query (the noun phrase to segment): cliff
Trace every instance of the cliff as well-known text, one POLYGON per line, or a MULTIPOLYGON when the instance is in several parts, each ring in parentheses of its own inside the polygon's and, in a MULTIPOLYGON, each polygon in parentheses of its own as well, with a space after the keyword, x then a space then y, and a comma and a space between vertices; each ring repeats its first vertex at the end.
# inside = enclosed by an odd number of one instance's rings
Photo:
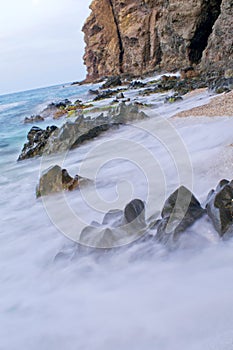
POLYGON ((92 80, 104 76, 124 74, 140 75, 158 69, 167 70, 173 70, 192 65, 198 65, 208 70, 226 68, 232 65, 233 41, 233 0, 191 0, 187 1, 181 0, 93 0, 90 6, 91 12, 83 27, 84 37, 86 44, 84 62, 87 68, 87 79, 92 80))

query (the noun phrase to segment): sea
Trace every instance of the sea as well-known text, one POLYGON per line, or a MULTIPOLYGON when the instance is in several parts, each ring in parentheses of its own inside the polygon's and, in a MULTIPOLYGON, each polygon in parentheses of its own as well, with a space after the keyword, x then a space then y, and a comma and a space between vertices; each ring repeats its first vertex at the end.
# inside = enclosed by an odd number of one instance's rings
MULTIPOLYGON (((97 139, 61 156, 55 156, 50 159, 43 157, 16 162, 32 124, 23 124, 24 118, 39 113, 47 104, 64 99, 90 101, 89 85, 65 85, 44 88, 0 96, 0 219, 0 350, 130 350, 233 350, 233 240, 221 241, 208 220, 204 218, 194 226, 182 240, 178 249, 172 249, 156 243, 143 242, 119 249, 96 253, 91 250, 79 254, 77 242, 81 229, 94 220, 100 222, 107 211, 114 208, 122 209, 133 198, 139 198, 147 202, 147 215, 151 216, 161 207, 166 197, 182 183, 189 187, 203 204, 209 190, 223 177, 229 178, 232 174, 231 149, 226 147, 231 143, 233 122, 228 118, 185 119, 171 122, 167 119, 168 107, 161 103, 161 96, 147 101, 154 104, 156 118, 141 124, 130 125, 108 132, 97 139), (95 185, 89 189, 54 195, 45 200, 36 198, 36 188, 42 170, 52 164, 58 164, 66 168, 73 177, 77 173, 91 179, 95 185)), ((53 124, 60 126, 64 121, 48 120, 35 125, 42 128, 53 124)), ((191 100, 191 104, 200 103, 200 98, 191 100)), ((203 101, 210 96, 202 95, 203 101)))

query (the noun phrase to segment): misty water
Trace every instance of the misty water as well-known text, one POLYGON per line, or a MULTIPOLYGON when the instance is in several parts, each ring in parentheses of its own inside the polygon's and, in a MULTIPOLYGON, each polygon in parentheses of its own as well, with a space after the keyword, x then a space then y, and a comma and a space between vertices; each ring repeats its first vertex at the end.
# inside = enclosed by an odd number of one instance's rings
MULTIPOLYGON (((63 155, 50 158, 37 158, 20 162, 16 161, 31 126, 23 124, 24 117, 35 114, 50 102, 64 98, 88 100, 88 86, 73 86, 66 85, 8 95, 0 96, 0 178, 1 190, 0 205, 1 215, 0 238, 0 350, 28 349, 33 350, 119 350, 152 350, 229 350, 233 348, 233 278, 233 240, 221 241, 206 217, 200 220, 184 234, 176 249, 147 241, 97 254, 93 251, 80 252, 74 240, 78 240, 81 229, 94 220, 101 221, 106 211, 115 208, 121 209, 133 198, 142 198, 146 203, 147 218, 160 210, 166 197, 182 183, 191 189, 203 204, 208 192, 223 178, 232 179, 233 168, 231 144, 233 121, 229 118, 204 118, 177 120, 166 120, 165 106, 158 103, 157 112, 148 111, 152 118, 148 121, 132 125, 128 125, 102 135, 97 139, 63 155), (95 186, 77 191, 50 196, 46 199, 36 199, 35 190, 41 171, 54 162, 66 167, 72 176, 78 173, 93 180, 95 186), (64 212, 64 203, 71 211, 64 212)), ((37 126, 56 124, 52 119, 37 126)))

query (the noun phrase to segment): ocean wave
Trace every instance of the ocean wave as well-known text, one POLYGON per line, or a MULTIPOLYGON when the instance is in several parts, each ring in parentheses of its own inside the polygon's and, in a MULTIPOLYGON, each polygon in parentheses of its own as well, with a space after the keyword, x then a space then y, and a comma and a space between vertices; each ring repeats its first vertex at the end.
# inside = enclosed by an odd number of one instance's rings
POLYGON ((24 105, 27 102, 25 101, 22 101, 18 102, 8 103, 0 105, 0 112, 2 112, 6 110, 11 109, 24 105))

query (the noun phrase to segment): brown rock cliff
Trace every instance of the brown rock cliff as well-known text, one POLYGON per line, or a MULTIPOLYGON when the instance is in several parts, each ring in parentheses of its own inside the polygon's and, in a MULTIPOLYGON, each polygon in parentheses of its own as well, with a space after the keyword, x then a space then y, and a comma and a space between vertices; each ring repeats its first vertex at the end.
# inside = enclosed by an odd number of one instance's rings
POLYGON ((175 70, 186 66, 200 64, 204 67, 218 69, 223 66, 232 64, 232 40, 233 34, 232 30, 233 0, 191 0, 187 1, 181 0, 93 0, 90 7, 92 11, 83 28, 86 45, 84 60, 87 67, 87 79, 93 80, 103 76, 115 75, 124 73, 138 75, 150 72, 157 69, 168 70, 175 70))

